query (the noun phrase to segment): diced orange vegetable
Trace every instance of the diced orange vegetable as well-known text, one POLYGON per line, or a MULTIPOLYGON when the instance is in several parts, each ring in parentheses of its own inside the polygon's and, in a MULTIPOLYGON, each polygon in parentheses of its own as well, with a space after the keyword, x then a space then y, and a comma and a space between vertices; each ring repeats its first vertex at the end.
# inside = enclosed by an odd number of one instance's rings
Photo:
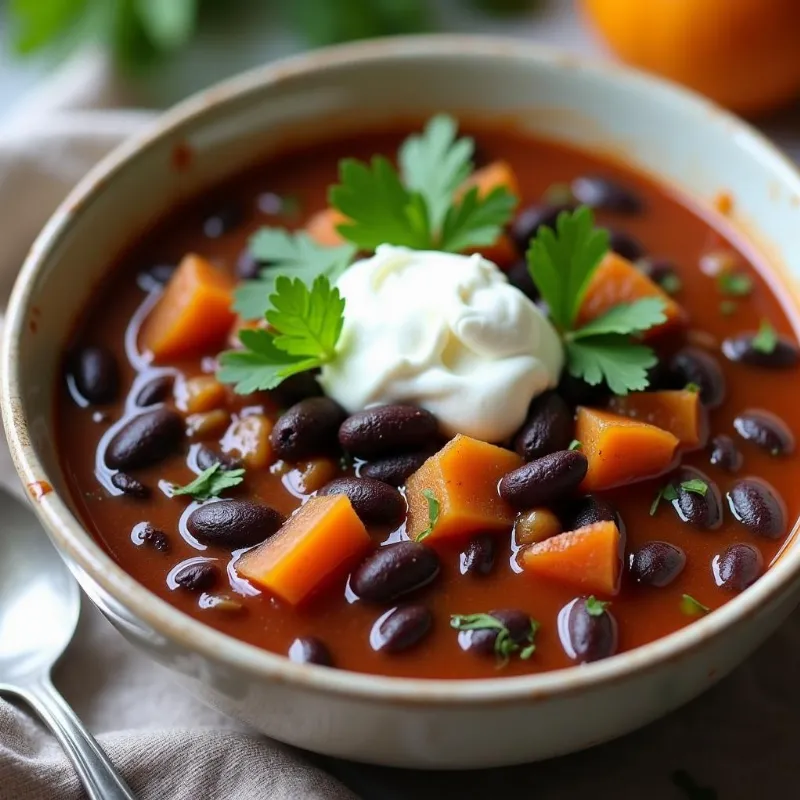
POLYGON ((223 343, 236 315, 231 310, 233 279, 200 256, 190 254, 184 257, 169 282, 164 292, 144 322, 141 337, 142 348, 151 351, 156 361, 164 361, 210 350, 223 343))
POLYGON ((439 502, 439 517, 426 541, 450 538, 463 538, 476 532, 503 531, 510 529, 515 517, 514 511, 498 496, 497 485, 501 477, 520 466, 524 462, 516 453, 463 435, 458 435, 427 461, 406 481, 406 493, 409 508, 406 529, 408 537, 414 540, 429 527, 429 506, 423 491, 430 490, 439 502))
POLYGON ((206 412, 224 406, 227 395, 226 387, 218 381, 211 375, 199 375, 177 383, 175 393, 177 406, 180 410, 190 414, 206 412))
POLYGON ((273 456, 272 448, 269 437, 273 427, 273 422, 267 417, 261 414, 252 414, 234 421, 226 431, 221 441, 221 448, 224 453, 240 457, 246 467, 253 469, 263 469, 271 463, 273 456))
POLYGON ((664 300, 666 321, 662 324, 650 329, 643 334, 644 339, 652 338, 668 330, 683 327, 687 321, 686 314, 680 305, 629 261, 610 251, 605 257, 592 276, 578 314, 578 324, 582 325, 602 315, 617 305, 652 297, 664 300))
POLYGON ((566 532, 524 548, 518 554, 518 564, 526 575, 557 581, 572 586, 583 592, 615 596, 619 589, 621 566, 621 535, 614 521, 602 521, 570 532, 566 532))
POLYGON ((306 224, 305 228, 310 237, 320 245, 332 247, 342 245, 345 241, 336 228, 348 220, 339 210, 328 208, 312 215, 306 224))
POLYGON ((506 187, 513 195, 520 197, 519 185, 515 173, 508 162, 501 160, 496 160, 477 170, 460 186, 459 193, 464 193, 472 187, 477 187, 479 196, 484 197, 499 187, 506 187))
POLYGON ((258 547, 244 554, 234 565, 239 575, 295 607, 346 571, 351 564, 371 547, 372 541, 346 495, 313 497, 288 519, 277 533, 258 547))
POLYGON ((703 446, 707 430, 705 409, 700 400, 698 392, 686 390, 651 392, 636 392, 623 396, 614 396, 608 406, 616 413, 650 424, 674 434, 684 448, 691 449, 703 446))
POLYGON ((519 254, 515 246, 510 237, 505 234, 501 234, 501 236, 492 244, 469 251, 471 253, 478 252, 485 258, 504 270, 508 269, 516 263, 519 259, 519 254))
POLYGON ((584 490, 592 491, 602 490, 639 481, 662 474, 674 466, 675 456, 679 441, 675 435, 656 426, 604 411, 581 407, 577 409, 575 437, 581 442, 581 450, 588 458, 588 472, 581 485, 584 490))

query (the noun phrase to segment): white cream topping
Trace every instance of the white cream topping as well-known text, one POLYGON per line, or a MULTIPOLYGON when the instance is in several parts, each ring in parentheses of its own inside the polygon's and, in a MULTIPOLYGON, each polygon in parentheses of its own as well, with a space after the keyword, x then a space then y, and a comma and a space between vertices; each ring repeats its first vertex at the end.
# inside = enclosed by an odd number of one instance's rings
POLYGON ((501 442, 522 426, 531 399, 557 384, 563 364, 563 349, 558 335, 541 311, 523 293, 508 283, 504 274, 492 263, 478 254, 469 256, 380 245, 373 257, 357 262, 336 283, 346 302, 344 325, 335 362, 323 368, 320 382, 327 393, 351 413, 372 405, 407 401, 435 414, 446 436, 460 433, 489 442, 501 442))

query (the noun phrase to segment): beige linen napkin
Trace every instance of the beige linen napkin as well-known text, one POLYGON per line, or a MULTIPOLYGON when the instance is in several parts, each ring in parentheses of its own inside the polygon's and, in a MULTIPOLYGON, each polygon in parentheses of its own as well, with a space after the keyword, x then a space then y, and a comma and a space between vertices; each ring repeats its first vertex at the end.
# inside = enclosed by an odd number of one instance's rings
MULTIPOLYGON (((94 732, 139 798, 146 800, 299 800, 349 800, 355 796, 292 750, 236 727, 236 723, 194 700, 174 683, 167 672, 139 653, 86 601, 77 637, 55 675, 56 684, 94 732)), ((76 181, 114 145, 147 123, 150 113, 99 109, 120 102, 122 95, 101 55, 85 54, 29 97, 0 129, 0 308, 4 308, 12 282, 28 247, 50 213, 76 181)), ((85 796, 60 748, 26 711, 0 700, 0 800, 76 800, 85 796)), ((23 496, 4 441, 0 436, 0 483, 23 496)))

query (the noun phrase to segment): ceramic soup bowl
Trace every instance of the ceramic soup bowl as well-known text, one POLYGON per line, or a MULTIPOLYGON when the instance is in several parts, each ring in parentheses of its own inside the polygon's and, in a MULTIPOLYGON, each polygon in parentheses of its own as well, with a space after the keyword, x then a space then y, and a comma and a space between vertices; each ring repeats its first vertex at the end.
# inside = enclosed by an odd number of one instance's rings
POLYGON ((477 768, 542 759, 593 745, 641 726, 696 696, 732 669, 781 623, 800 598, 800 548, 793 542, 761 580, 720 609, 675 634, 598 663, 526 677, 449 681, 386 678, 294 664, 285 658, 250 646, 194 621, 138 585, 95 542, 72 511, 54 447, 53 404, 61 351, 73 324, 117 253, 184 197, 198 193, 298 137, 314 138, 393 117, 423 117, 439 111, 508 119, 537 134, 593 150, 623 153, 627 161, 708 206, 722 189, 736 196, 735 219, 773 266, 769 278, 785 305, 795 304, 790 280, 800 273, 800 252, 796 239, 800 178, 790 163, 754 131, 690 93, 622 68, 594 65, 525 43, 456 37, 426 37, 357 44, 297 57, 245 74, 194 97, 162 116, 152 129, 121 147, 88 175, 53 216, 26 259, 11 301, 2 356, 2 413, 16 466, 48 531, 88 594, 124 636, 173 672, 186 689, 265 734, 314 751, 369 762, 423 768, 477 768), (194 154, 188 162, 174 157, 183 151, 194 154))

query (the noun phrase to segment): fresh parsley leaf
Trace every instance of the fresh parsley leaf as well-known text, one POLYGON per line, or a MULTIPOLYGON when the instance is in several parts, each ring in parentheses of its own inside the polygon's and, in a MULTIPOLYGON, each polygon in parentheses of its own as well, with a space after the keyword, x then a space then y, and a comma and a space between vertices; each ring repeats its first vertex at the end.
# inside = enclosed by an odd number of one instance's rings
POLYGON ((489 614, 479 613, 467 615, 451 615, 450 626, 459 631, 494 630, 498 631, 494 644, 494 650, 498 660, 498 667, 506 666, 512 654, 518 653, 522 660, 528 660, 535 652, 535 636, 540 626, 536 620, 530 618, 530 626, 521 643, 513 638, 509 629, 502 621, 489 614))
POLYGON ((747 274, 726 271, 719 274, 717 278, 718 288, 723 294, 734 297, 744 297, 750 294, 753 288, 753 281, 747 274))
POLYGON ((261 319, 270 307, 269 297, 275 290, 275 283, 278 276, 284 274, 299 278, 306 283, 311 283, 320 275, 325 275, 334 284, 353 259, 356 249, 350 244, 334 247, 326 247, 319 245, 305 232, 290 232, 281 228, 262 227, 250 239, 248 245, 250 253, 255 260, 266 265, 257 280, 245 281, 234 292, 234 310, 244 319, 261 319))
POLYGON ((582 444, 579 440, 575 439, 573 439, 569 445, 568 449, 571 450, 579 450, 582 448, 582 444))
POLYGON ((430 217, 430 229, 436 233, 440 230, 452 202, 455 192, 471 173, 473 166, 474 141, 467 137, 457 138, 457 123, 451 116, 440 114, 430 119, 422 134, 409 136, 399 149, 399 160, 403 181, 407 189, 417 192, 424 198, 430 217))
POLYGON ((383 243, 423 250, 433 246, 427 205, 422 193, 411 191, 404 187, 394 166, 384 157, 376 155, 368 165, 353 159, 343 159, 339 164, 340 183, 329 190, 329 203, 349 220, 338 226, 338 232, 360 249, 371 251, 383 243))
POLYGON ((705 497, 709 488, 707 483, 701 479, 689 479, 691 480, 684 481, 680 483, 680 488, 687 492, 695 493, 701 496, 705 497))
POLYGON ((616 334, 608 334, 574 341, 566 341, 567 369, 572 376, 583 380, 594 387, 604 381, 615 395, 624 395, 631 391, 642 391, 649 385, 648 370, 658 362, 652 349, 644 345, 632 343, 627 336, 616 334))
POLYGON ((778 343, 778 337, 776 331, 767 320, 762 320, 758 331, 752 341, 753 348, 761 353, 768 354, 772 353, 775 349, 778 343))
POLYGON ((273 389, 291 375, 319 367, 335 358, 337 344, 344 322, 344 301, 326 276, 318 276, 310 288, 299 279, 279 276, 276 281, 274 294, 269 298, 272 307, 266 318, 274 331, 246 329, 240 331, 239 337, 245 349, 224 352, 220 356, 219 381, 233 384, 237 393, 248 394, 256 391, 273 389))
POLYGON ((643 332, 666 321, 665 304, 662 299, 653 297, 641 299, 634 302, 617 305, 580 328, 567 334, 566 338, 573 341, 590 337, 612 334, 634 334, 643 332))
POLYGON ((738 306, 736 302, 732 300, 722 300, 719 305, 720 313, 724 316, 730 316, 736 312, 738 306))
POLYGON ((185 45, 193 36, 198 10, 198 0, 178 0, 178 2, 164 2, 164 0, 136 0, 136 6, 141 23, 146 33, 156 46, 166 51, 177 49, 185 45))
POLYGON ((449 207, 445 217, 438 246, 441 250, 449 252, 460 252, 467 249, 491 244, 496 241, 505 225, 510 221, 518 199, 504 187, 497 187, 484 196, 480 195, 477 187, 472 187, 457 201, 449 207))
POLYGON ((667 484, 659 489, 650 507, 650 516, 655 516, 662 499, 671 502, 678 498, 677 492, 672 484, 667 484))
POLYGON ((564 331, 571 330, 592 274, 609 248, 609 235, 607 230, 594 227, 594 217, 592 211, 585 205, 572 212, 562 212, 558 218, 555 232, 547 226, 540 226, 536 236, 531 242, 527 254, 528 269, 550 311, 551 320, 564 331))
POLYGON ((221 464, 217 462, 202 472, 191 482, 183 486, 173 484, 171 488, 173 496, 189 495, 198 500, 207 500, 213 497, 217 497, 225 490, 236 486, 242 483, 245 469, 224 470, 221 464))
POLYGON ((682 613, 688 616, 703 616, 709 613, 711 609, 700 602, 688 594, 683 594, 680 603, 680 609, 682 613))
POLYGON ((696 383, 690 382, 685 385, 684 390, 685 391, 697 394, 701 391, 701 387, 696 383))
POLYGON ((416 541, 421 541, 427 538, 433 531, 440 515, 440 503, 432 490, 427 488, 422 490, 422 496, 426 499, 428 506, 429 523, 428 527, 424 530, 416 537, 416 541))
POLYGON ((611 603, 607 601, 599 601, 592 595, 587 598, 585 602, 585 607, 588 614, 596 617, 601 616, 605 613, 606 609, 611 603))

